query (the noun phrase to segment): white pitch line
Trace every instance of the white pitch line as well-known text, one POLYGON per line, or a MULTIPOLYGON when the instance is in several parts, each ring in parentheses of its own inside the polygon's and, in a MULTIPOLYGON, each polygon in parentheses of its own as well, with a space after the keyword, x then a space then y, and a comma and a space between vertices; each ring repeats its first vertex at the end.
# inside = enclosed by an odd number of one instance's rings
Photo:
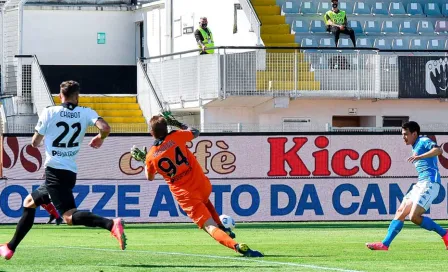
POLYGON ((164 252, 141 250, 126 250, 124 251, 116 249, 88 248, 90 247, 63 246, 24 246, 22 247, 35 248, 51 248, 49 249, 58 248, 68 249, 89 250, 95 251, 118 252, 143 253, 147 254, 160 255, 172 255, 194 257, 206 258, 215 259, 221 259, 239 261, 255 262, 256 263, 269 264, 287 266, 308 268, 318 270, 336 271, 343 272, 364 272, 359 270, 352 270, 314 265, 285 262, 270 261, 262 260, 258 258, 231 257, 223 256, 209 255, 197 254, 174 252, 164 252))

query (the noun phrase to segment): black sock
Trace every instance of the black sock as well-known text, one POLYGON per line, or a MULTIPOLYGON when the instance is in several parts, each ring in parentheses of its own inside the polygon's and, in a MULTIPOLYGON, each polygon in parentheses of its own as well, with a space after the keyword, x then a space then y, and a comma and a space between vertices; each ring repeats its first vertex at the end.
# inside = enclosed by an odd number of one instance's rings
POLYGON ((90 212, 80 211, 75 211, 72 215, 72 221, 73 225, 82 225, 90 227, 100 227, 107 230, 111 231, 113 226, 113 220, 98 216, 90 212))
POLYGON ((26 235, 33 225, 36 211, 35 208, 24 208, 24 210, 22 216, 17 225, 15 234, 14 235, 11 241, 7 244, 9 249, 13 251, 15 251, 16 248, 26 235))

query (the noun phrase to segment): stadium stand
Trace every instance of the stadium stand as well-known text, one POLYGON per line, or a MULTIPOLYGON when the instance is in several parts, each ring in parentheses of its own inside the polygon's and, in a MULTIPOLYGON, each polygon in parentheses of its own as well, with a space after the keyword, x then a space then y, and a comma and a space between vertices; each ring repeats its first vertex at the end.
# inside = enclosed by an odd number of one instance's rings
MULTIPOLYGON (((437 34, 438 44, 442 43, 444 47, 448 36, 448 3, 444 0, 409 0, 405 1, 369 0, 359 1, 351 0, 339 1, 339 8, 346 11, 349 25, 353 28, 358 38, 367 38, 363 47, 370 44, 373 46, 377 45, 381 48, 392 46, 393 37, 400 34, 402 41, 408 41, 401 46, 394 44, 394 50, 412 49, 410 41, 419 38, 424 44, 425 49, 433 49, 440 46, 433 46, 431 42, 437 34), (391 37, 383 40, 383 34, 391 37), (379 46, 379 40, 383 44, 379 46)), ((304 39, 311 39, 315 36, 319 42, 323 35, 330 35, 326 31, 323 16, 326 10, 330 9, 329 1, 272 0, 251 0, 262 22, 264 29, 277 27, 282 33, 285 24, 289 25, 290 34, 296 36, 294 40, 298 46, 304 39), (267 9, 266 6, 278 6, 279 13, 267 15, 267 10, 275 10, 271 7, 267 9), (285 19, 275 25, 270 17, 277 15, 285 19)), ((276 41, 269 40, 263 42, 270 44, 276 41)), ((418 48, 423 47, 419 44, 418 48)), ((412 47, 416 47, 415 43, 412 47)))
MULTIPOLYGON (((135 96, 97 96, 81 95, 80 98, 79 105, 89 107, 93 109, 109 123, 114 132, 148 132, 148 126, 135 96)), ((60 104, 60 99, 57 95, 53 97, 55 104, 60 104)), ((94 128, 93 131, 97 131, 94 128)))

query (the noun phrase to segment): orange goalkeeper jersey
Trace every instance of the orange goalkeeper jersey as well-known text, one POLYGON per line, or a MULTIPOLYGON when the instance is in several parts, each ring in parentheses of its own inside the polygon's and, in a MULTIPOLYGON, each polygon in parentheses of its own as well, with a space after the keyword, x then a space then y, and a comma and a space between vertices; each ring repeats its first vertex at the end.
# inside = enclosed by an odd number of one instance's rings
POLYGON ((209 182, 208 178, 204 175, 202 168, 193 154, 186 146, 186 143, 194 139, 193 134, 190 130, 178 130, 169 133, 163 141, 156 140, 154 144, 150 149, 146 158, 146 164, 148 173, 153 174, 157 173, 161 174, 170 187, 170 189, 174 196, 178 197, 191 195, 196 191, 201 189, 203 182, 209 182))

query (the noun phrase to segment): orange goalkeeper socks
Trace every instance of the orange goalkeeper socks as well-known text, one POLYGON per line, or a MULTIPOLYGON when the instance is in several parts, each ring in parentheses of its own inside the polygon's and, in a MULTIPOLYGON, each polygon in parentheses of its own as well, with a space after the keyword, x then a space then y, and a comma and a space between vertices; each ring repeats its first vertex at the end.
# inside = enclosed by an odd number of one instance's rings
POLYGON ((222 224, 221 219, 220 221, 219 215, 210 200, 208 200, 205 204, 213 219, 218 225, 219 226, 223 225, 222 224))
POLYGON ((220 229, 215 227, 212 231, 211 234, 212 237, 221 244, 233 250, 236 250, 235 247, 237 243, 224 232, 220 229))

